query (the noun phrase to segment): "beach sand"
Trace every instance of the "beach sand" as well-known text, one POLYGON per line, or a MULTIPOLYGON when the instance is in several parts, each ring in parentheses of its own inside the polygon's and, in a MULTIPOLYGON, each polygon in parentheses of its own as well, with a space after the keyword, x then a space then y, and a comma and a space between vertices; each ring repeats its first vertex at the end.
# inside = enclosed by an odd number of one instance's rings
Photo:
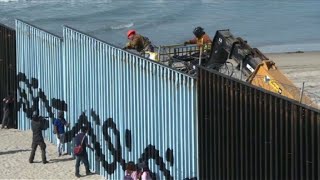
MULTIPOLYGON (((0 179, 77 179, 74 174, 75 174, 75 160, 69 155, 64 155, 58 158, 57 153, 56 146, 47 141, 46 142, 47 147, 46 152, 47 160, 50 162, 47 164, 43 164, 41 160, 41 151, 39 146, 37 149, 35 158, 34 163, 30 164, 28 161, 31 151, 32 135, 32 131, 22 131, 14 129, 0 129, 0 160, 1 164, 0 169, 0 179)), ((105 179, 101 176, 96 174, 85 176, 85 169, 83 163, 80 166, 80 174, 82 175, 81 179, 105 179)))
POLYGON ((288 53, 282 53, 266 54, 267 57, 275 62, 277 67, 298 87, 301 88, 304 81, 305 82, 304 89, 309 95, 316 103, 320 104, 320 52, 290 52, 288 53))

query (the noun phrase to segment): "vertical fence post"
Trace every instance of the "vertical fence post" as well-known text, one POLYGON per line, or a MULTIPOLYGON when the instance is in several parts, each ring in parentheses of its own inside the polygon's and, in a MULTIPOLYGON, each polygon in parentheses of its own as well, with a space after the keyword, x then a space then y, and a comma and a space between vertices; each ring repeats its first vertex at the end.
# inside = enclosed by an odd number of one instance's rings
POLYGON ((161 46, 158 47, 158 51, 157 58, 160 63, 161 62, 160 57, 161 50, 161 46))
POLYGON ((202 55, 202 46, 200 47, 199 60, 199 67, 201 65, 202 55))
POLYGON ((301 90, 300 95, 300 101, 299 101, 301 104, 303 95, 304 87, 305 81, 304 83, 303 81, 301 90))
POLYGON ((243 65, 243 61, 241 61, 240 64, 240 80, 242 80, 242 71, 243 65))

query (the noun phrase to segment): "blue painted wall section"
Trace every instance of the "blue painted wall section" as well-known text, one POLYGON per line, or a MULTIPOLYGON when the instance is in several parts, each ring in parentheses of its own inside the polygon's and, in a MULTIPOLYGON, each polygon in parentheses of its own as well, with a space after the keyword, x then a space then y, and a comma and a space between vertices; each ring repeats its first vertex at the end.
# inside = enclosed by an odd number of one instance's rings
MULTIPOLYGON (((156 179, 178 179, 193 178, 198 176, 197 124, 197 92, 196 80, 186 75, 164 66, 122 50, 116 47, 68 27, 64 27, 63 39, 21 21, 16 20, 17 38, 17 56, 19 86, 18 91, 18 100, 20 105, 19 118, 19 129, 26 130, 30 128, 29 121, 31 111, 38 108, 43 116, 55 117, 58 110, 66 111, 66 118, 71 124, 67 131, 67 143, 66 147, 70 153, 74 145, 73 138, 81 126, 85 124, 90 127, 89 140, 94 146, 94 151, 88 151, 91 169, 110 179, 123 179, 124 169, 129 160, 138 163, 146 160, 156 179)), ((49 121, 45 136, 54 143, 55 139, 52 133, 52 126, 49 121)))
MULTIPOLYGON (((30 121, 26 118, 31 116, 32 112, 32 109, 38 109, 41 115, 45 116, 49 116, 51 120, 57 112, 58 109, 67 111, 66 107, 61 106, 58 99, 63 100, 63 73, 62 50, 62 39, 57 36, 18 20, 16 22, 16 38, 17 58, 18 86, 18 99, 17 97, 18 104, 21 108, 18 114, 18 129, 30 129, 30 121)), ((45 135, 51 142, 56 143, 56 139, 52 133, 52 124, 49 125, 50 131, 46 131, 45 135)))
POLYGON ((65 69, 68 69, 65 78, 67 82, 74 82, 65 92, 65 98, 72 112, 70 119, 77 119, 77 115, 84 113, 88 115, 92 112, 100 116, 101 120, 105 122, 109 119, 109 124, 101 123, 110 130, 102 129, 93 119, 89 118, 96 135, 99 139, 102 153, 106 162, 105 175, 113 174, 109 178, 120 179, 123 175, 124 165, 129 161, 149 160, 149 167, 161 177, 182 179, 196 176, 196 167, 197 159, 195 130, 197 117, 195 104, 196 100, 196 84, 194 79, 176 71, 137 56, 91 37, 73 29, 64 27, 64 37, 65 69), (130 134, 131 148, 126 147, 125 133, 130 134), (113 135, 103 140, 107 132, 113 135), (166 158, 166 154, 173 159, 166 158))

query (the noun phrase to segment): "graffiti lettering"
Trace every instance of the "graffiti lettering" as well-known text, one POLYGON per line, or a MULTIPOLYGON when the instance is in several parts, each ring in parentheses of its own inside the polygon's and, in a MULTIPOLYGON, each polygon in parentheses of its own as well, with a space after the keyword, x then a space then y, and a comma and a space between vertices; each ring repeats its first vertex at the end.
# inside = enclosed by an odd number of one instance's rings
MULTIPOLYGON (((104 140, 107 144, 108 150, 113 157, 113 162, 106 161, 106 156, 103 152, 103 150, 99 141, 94 133, 94 129, 92 128, 87 116, 83 111, 74 125, 70 130, 66 132, 65 142, 71 142, 75 136, 79 131, 82 125, 86 125, 89 129, 88 134, 91 138, 94 150, 96 156, 102 164, 103 167, 108 174, 113 174, 117 168, 118 162, 124 171, 126 166, 127 162, 122 156, 122 148, 120 142, 120 132, 112 118, 108 118, 103 122, 102 129, 104 140), (111 139, 110 130, 115 138, 116 142, 112 143, 111 139)), ((34 110, 38 110, 40 99, 44 105, 44 106, 50 118, 54 118, 54 115, 52 111, 54 109, 62 111, 67 111, 68 107, 64 101, 57 99, 51 99, 51 106, 45 94, 40 87, 38 89, 38 80, 32 77, 30 82, 24 73, 18 73, 18 83, 23 82, 28 89, 23 89, 18 85, 18 92, 20 96, 18 103, 18 110, 22 109, 26 114, 28 118, 32 118, 32 113, 34 110), (33 93, 36 88, 38 92, 38 96, 34 98, 33 93), (26 92, 27 90, 29 94, 29 99, 26 92)), ((156 164, 163 173, 163 174, 166 179, 174 179, 170 172, 166 167, 163 156, 162 158, 159 151, 154 145, 149 144, 145 147, 143 152, 137 162, 147 162, 151 159, 155 160, 156 164)), ((125 146, 130 153, 132 148, 131 132, 128 128, 125 131, 125 146)), ((170 162, 170 166, 174 166, 174 159, 173 150, 168 148, 165 154, 167 162, 170 162)), ((91 109, 90 116, 94 121, 96 125, 100 125, 100 118, 93 109, 91 109)), ((196 179, 194 178, 184 178, 187 179, 196 179)), ((154 173, 151 174, 155 177, 154 173)))

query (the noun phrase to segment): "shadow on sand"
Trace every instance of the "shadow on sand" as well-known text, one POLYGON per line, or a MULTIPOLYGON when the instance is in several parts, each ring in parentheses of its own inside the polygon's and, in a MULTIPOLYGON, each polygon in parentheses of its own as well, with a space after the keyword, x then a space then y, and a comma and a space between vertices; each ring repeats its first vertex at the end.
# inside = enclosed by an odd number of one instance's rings
POLYGON ((1 152, 0 151, 0 155, 14 154, 16 153, 28 151, 31 151, 31 149, 22 149, 18 150, 12 150, 1 152))
POLYGON ((75 159, 71 157, 67 158, 55 159, 51 159, 50 162, 54 162, 52 163, 59 162, 71 161, 75 159))

